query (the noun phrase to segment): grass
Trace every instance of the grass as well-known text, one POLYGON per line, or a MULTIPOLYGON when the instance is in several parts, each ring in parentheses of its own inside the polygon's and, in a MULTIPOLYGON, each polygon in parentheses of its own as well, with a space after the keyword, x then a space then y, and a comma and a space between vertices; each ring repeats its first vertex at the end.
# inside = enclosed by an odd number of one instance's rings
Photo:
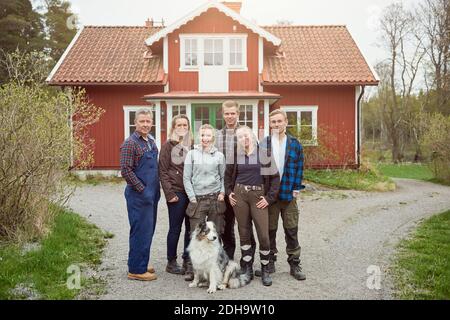
POLYGON ((450 185, 450 183, 442 179, 436 178, 432 170, 427 165, 423 164, 407 163, 399 164, 395 164, 379 163, 377 167, 380 172, 388 177, 397 178, 413 179, 431 182, 446 185, 450 185))
POLYGON ((14 288, 20 287, 31 288, 24 291, 34 291, 38 299, 62 299, 67 300, 81 297, 85 295, 94 296, 100 294, 104 291, 104 281, 98 278, 84 276, 83 271, 95 269, 101 262, 101 255, 106 242, 105 238, 110 238, 112 234, 106 234, 73 212, 58 208, 51 209, 57 210, 55 220, 51 231, 47 237, 41 241, 40 246, 37 250, 24 253, 23 247, 15 245, 4 245, 0 247, 0 300, 9 299, 25 299, 29 298, 28 294, 17 293, 14 288), (72 265, 80 266, 81 272, 81 289, 69 289, 66 283, 68 279, 74 273, 68 273, 68 267, 72 265))
POLYGON ((95 186, 106 183, 114 183, 119 184, 124 182, 124 179, 120 177, 113 176, 93 175, 87 175, 86 174, 85 179, 81 179, 81 178, 74 174, 70 174, 66 181, 70 184, 73 184, 77 186, 84 185, 91 185, 95 186))
POLYGON ((374 170, 305 170, 304 177, 306 180, 326 186, 338 189, 344 189, 368 191, 391 191, 395 190, 395 183, 390 180, 389 178, 378 173, 374 170))
POLYGON ((427 165, 419 164, 392 164, 380 163, 378 166, 379 171, 385 175, 390 177, 399 178, 414 179, 418 180, 431 181, 434 177, 433 173, 427 165))
POLYGON ((399 245, 399 249, 394 264, 393 271, 396 289, 396 295, 398 299, 418 300, 450 300, 450 211, 446 211, 423 222, 409 239, 403 240, 399 245))

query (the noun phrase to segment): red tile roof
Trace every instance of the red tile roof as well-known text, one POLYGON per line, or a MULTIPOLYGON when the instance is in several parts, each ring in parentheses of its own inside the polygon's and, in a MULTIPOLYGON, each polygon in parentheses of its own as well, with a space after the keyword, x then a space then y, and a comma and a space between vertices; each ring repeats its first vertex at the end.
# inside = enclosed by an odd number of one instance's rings
MULTIPOLYGON (((262 79, 263 83, 268 85, 273 84, 377 84, 376 79, 353 39, 345 26, 271 26, 263 28, 282 40, 278 56, 265 56, 262 79)), ((144 58, 147 48, 144 42, 151 35, 159 31, 161 27, 85 27, 76 40, 59 67, 48 82, 55 85, 98 84, 165 84, 167 79, 164 74, 161 56, 155 55, 148 59, 144 58)))
POLYGON ((161 29, 160 27, 99 27, 87 26, 82 31, 61 65, 51 79, 50 84, 75 84, 80 83, 127 84, 146 84, 164 81, 164 74, 161 56, 154 56, 148 60, 144 58, 147 48, 144 42, 148 37, 161 29))
POLYGON ((353 84, 374 84, 378 82, 358 47, 345 26, 267 26, 265 30, 282 39, 282 43, 279 49, 279 55, 265 57, 262 81, 268 84, 290 83, 307 84, 326 84, 330 83, 353 84))

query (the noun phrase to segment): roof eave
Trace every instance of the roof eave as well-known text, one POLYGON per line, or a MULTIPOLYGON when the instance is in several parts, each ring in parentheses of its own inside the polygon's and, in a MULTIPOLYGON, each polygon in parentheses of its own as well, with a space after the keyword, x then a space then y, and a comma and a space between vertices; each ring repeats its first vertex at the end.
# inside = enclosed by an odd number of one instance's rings
POLYGON ((376 81, 337 81, 309 82, 277 82, 263 81, 262 84, 264 86, 355 86, 359 85, 372 86, 378 86, 379 82, 379 80, 374 80, 376 81))
POLYGON ((167 83, 161 82, 95 82, 97 81, 89 82, 70 82, 46 81, 47 85, 52 86, 61 86, 63 87, 68 86, 72 87, 77 86, 163 86, 167 83))

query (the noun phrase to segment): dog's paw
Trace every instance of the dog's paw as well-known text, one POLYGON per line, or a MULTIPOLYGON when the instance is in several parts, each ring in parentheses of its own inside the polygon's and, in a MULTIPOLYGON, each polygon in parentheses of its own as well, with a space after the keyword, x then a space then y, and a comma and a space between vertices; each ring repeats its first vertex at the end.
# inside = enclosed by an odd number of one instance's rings
POLYGON ((212 294, 216 292, 216 288, 212 288, 210 287, 207 291, 207 293, 212 294))
POLYGON ((196 282, 191 282, 189 285, 190 288, 193 288, 198 286, 198 283, 196 282))
POLYGON ((206 282, 200 282, 198 285, 199 288, 204 288, 208 287, 208 283, 206 282))
POLYGON ((225 290, 227 286, 224 284, 220 284, 218 287, 219 290, 225 290))

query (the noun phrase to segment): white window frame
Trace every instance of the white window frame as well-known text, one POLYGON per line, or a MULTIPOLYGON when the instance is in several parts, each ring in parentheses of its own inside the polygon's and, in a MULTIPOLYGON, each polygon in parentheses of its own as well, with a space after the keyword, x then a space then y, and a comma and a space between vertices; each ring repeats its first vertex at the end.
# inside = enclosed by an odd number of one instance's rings
POLYGON ((186 71, 197 70, 200 64, 200 60, 201 60, 203 64, 203 58, 200 57, 203 50, 200 50, 200 42, 198 38, 196 37, 181 37, 180 35, 180 69, 182 68, 186 71), (196 40, 197 42, 197 65, 193 66, 194 65, 186 65, 185 54, 186 54, 185 50, 186 48, 185 44, 186 40, 196 40))
POLYGON ((212 51, 207 53, 212 54, 212 64, 208 65, 203 64, 206 67, 212 66, 210 67, 219 66, 225 66, 225 56, 224 58, 226 42, 225 39, 221 38, 213 37, 209 38, 207 37, 203 39, 203 61, 205 62, 206 49, 206 45, 205 44, 207 40, 212 41, 212 51), (222 55, 222 64, 216 64, 216 60, 215 56, 219 53, 223 54, 222 55), (221 41, 222 45, 222 50, 221 52, 217 50, 216 45, 216 41, 221 41))
MULTIPOLYGON (((258 102, 256 101, 253 101, 249 102, 238 102, 239 106, 239 110, 241 106, 252 106, 252 118, 251 120, 253 124, 253 128, 252 129, 256 135, 257 137, 258 128, 255 128, 256 125, 257 127, 258 113, 258 102)), ((238 121, 239 123, 239 120, 238 121)))
POLYGON ((244 38, 240 37, 231 37, 228 39, 229 49, 228 55, 229 63, 229 68, 234 69, 240 69, 245 68, 244 65, 246 66, 246 56, 246 42, 244 38), (233 40, 239 40, 241 43, 241 53, 242 57, 241 64, 238 65, 238 64, 231 65, 230 57, 231 55, 231 41, 233 40), (244 49, 245 46, 245 51, 244 49))
POLYGON ((180 105, 185 105, 186 107, 186 115, 188 118, 190 123, 191 121, 191 103, 188 101, 175 100, 171 101, 166 101, 167 109, 167 135, 169 135, 170 130, 173 117, 173 106, 180 105))
POLYGON ((317 140, 318 134, 318 115, 317 117, 318 111, 318 106, 282 106, 281 109, 282 110, 286 112, 297 112, 297 118, 301 117, 301 112, 312 112, 312 132, 313 140, 310 142, 301 142, 305 145, 310 146, 318 146, 318 138, 317 140))
POLYGON ((127 106, 123 106, 124 114, 124 136, 126 140, 129 136, 129 130, 130 112, 136 112, 140 109, 145 108, 150 109, 155 111, 155 119, 153 119, 153 123, 155 126, 155 135, 156 145, 160 151, 161 145, 161 121, 160 102, 155 102, 155 106, 143 105, 138 106, 138 105, 127 106))
MULTIPOLYGON (((223 39, 223 66, 227 68, 230 71, 248 71, 247 60, 247 44, 248 34, 221 34, 218 33, 214 34, 179 34, 180 48, 180 65, 179 72, 187 72, 198 71, 200 67, 204 67, 204 39, 223 39), (197 39, 197 54, 198 58, 197 62, 197 66, 185 66, 185 39, 197 39), (242 66, 230 66, 230 39, 242 39, 242 66)), ((208 67, 215 67, 213 66, 205 66, 208 67)))

